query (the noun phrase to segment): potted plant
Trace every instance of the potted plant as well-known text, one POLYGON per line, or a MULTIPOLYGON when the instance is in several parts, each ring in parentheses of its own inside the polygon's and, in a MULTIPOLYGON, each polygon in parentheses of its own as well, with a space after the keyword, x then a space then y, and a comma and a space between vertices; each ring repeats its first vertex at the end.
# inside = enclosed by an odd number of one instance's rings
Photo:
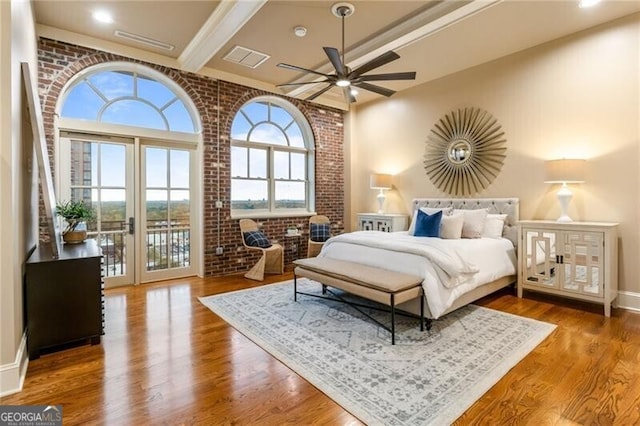
POLYGON ((83 200, 77 201, 69 200, 69 201, 58 203, 56 207, 56 214, 62 217, 66 222, 66 226, 62 233, 65 243, 72 244, 81 243, 85 241, 87 237, 86 222, 91 220, 94 216, 93 209, 85 204, 83 200))

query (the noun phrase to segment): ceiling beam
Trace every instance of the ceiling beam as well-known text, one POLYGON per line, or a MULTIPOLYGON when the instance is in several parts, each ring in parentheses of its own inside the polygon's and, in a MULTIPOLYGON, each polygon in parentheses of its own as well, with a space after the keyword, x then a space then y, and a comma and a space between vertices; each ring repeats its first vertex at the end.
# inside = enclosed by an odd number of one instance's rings
POLYGON ((254 0, 250 1, 236 0, 222 0, 219 4, 178 58, 181 69, 196 73, 209 62, 213 56, 219 52, 222 48, 268 0, 254 0))

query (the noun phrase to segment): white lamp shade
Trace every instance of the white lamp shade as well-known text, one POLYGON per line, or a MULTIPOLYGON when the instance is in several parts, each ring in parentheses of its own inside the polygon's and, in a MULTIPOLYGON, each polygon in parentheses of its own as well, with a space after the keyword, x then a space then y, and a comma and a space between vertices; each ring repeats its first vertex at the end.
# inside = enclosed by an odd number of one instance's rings
POLYGON ((586 164, 586 160, 576 159, 561 159, 557 160, 545 161, 545 183, 583 183, 585 180, 586 164))
POLYGON ((371 174, 370 179, 370 188, 375 189, 392 189, 392 175, 386 174, 371 174))

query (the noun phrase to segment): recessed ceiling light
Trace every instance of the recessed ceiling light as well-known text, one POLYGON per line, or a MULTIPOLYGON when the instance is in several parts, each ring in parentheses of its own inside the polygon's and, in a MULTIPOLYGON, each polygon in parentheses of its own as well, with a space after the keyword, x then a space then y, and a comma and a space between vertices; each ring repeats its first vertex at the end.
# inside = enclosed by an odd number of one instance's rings
POLYGON ((294 34, 298 37, 302 37, 306 36, 307 32, 307 28, 303 26, 296 26, 294 29, 294 34))
POLYGON ((113 20, 112 15, 105 11, 95 11, 92 16, 95 20, 99 22, 108 24, 113 23, 113 20))
POLYGON ((579 7, 582 8, 588 8, 594 6, 599 3, 600 3, 601 0, 580 0, 579 3, 579 7))
POLYGON ((350 91, 351 95, 354 96, 358 95, 359 92, 354 88, 351 88, 350 91))

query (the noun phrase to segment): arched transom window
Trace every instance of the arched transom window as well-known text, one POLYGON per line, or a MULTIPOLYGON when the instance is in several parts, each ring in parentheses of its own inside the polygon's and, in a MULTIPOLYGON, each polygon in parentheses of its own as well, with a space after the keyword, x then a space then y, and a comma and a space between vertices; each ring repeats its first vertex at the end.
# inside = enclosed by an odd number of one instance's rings
POLYGON ((231 191, 232 213, 236 216, 244 216, 272 214, 280 215, 311 212, 314 208, 313 194, 314 144, 312 132, 308 122, 295 106, 278 97, 267 96, 254 99, 241 107, 233 119, 231 130, 231 172, 232 180, 231 191))
POLYGON ((106 69, 102 68, 82 76, 74 81, 72 87, 67 91, 60 115, 65 118, 89 120, 105 123, 133 126, 174 132, 197 133, 198 129, 192 113, 188 110, 185 103, 173 88, 167 82, 146 73, 141 73, 134 69, 106 69))

